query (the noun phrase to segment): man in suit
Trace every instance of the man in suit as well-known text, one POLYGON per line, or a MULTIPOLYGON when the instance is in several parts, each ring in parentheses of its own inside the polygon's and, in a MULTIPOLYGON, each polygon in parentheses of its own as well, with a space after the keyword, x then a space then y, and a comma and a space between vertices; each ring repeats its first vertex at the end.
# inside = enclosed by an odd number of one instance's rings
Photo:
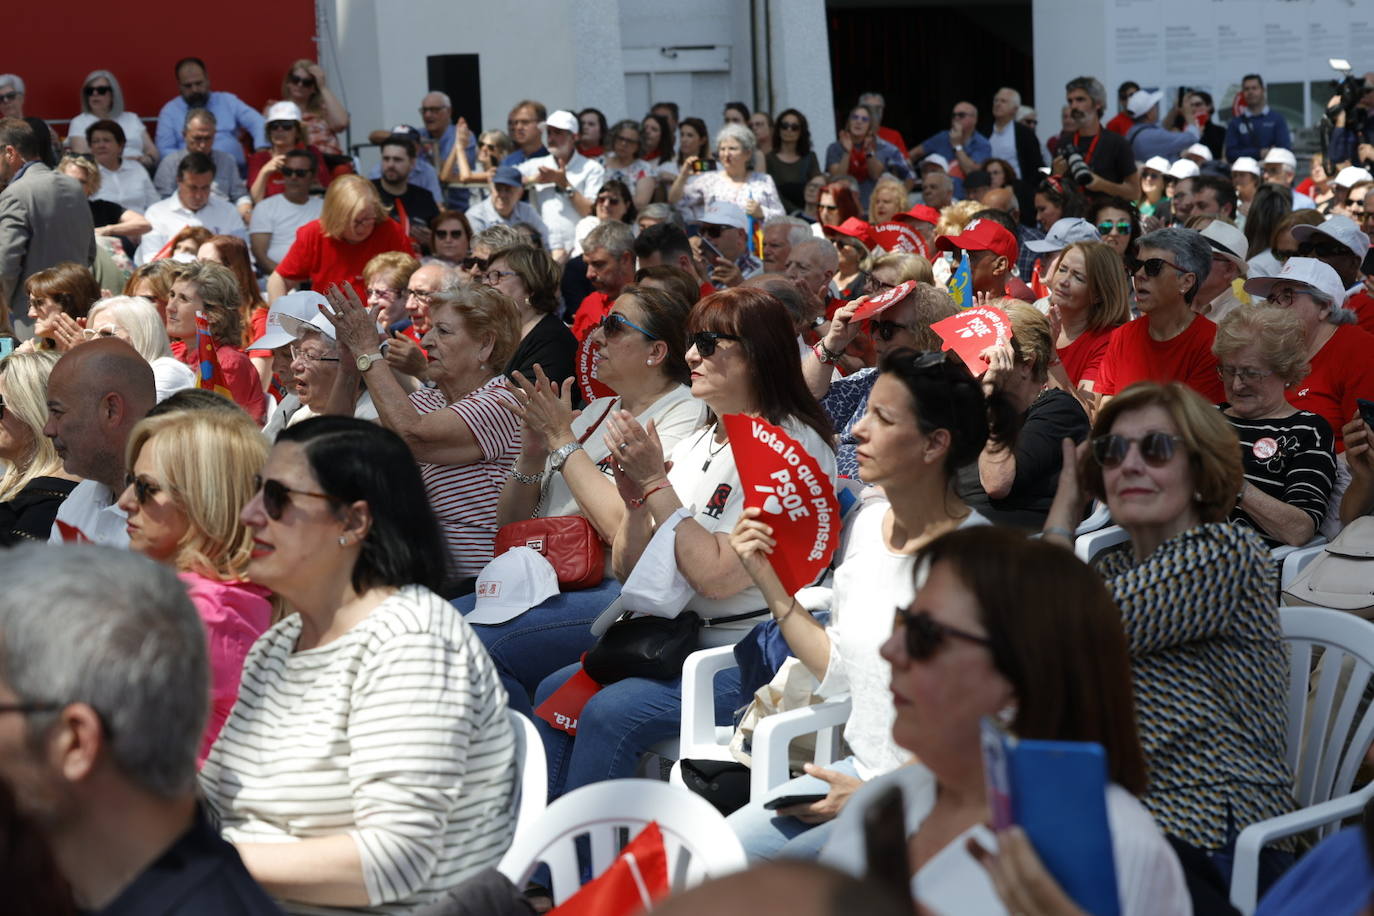
POLYGON ((90 267, 94 260, 96 249, 92 216, 82 185, 73 178, 54 172, 39 161, 40 145, 32 127, 22 119, 0 118, 0 185, 6 185, 0 195, 0 320, 12 325, 26 338, 31 335, 32 321, 27 317, 28 301, 24 283, 30 275, 68 260, 90 267))
POLYGON ((1020 212, 1027 217, 1021 221, 1026 225, 1034 227, 1034 193, 1042 177, 1039 170, 1044 164, 1040 144, 1033 129, 1014 120, 1021 105, 1021 95, 1014 89, 1004 86, 994 95, 992 107, 993 120, 988 134, 993 156, 1010 162, 1016 171, 1014 185, 1020 212))

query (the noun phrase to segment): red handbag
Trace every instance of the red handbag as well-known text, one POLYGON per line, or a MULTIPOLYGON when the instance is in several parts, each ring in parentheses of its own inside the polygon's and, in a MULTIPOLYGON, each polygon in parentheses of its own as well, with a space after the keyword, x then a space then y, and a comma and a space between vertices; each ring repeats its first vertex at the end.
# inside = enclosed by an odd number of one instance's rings
POLYGON ((603 542, 590 522, 582 516, 553 516, 510 523, 499 528, 495 543, 494 556, 499 556, 513 547, 529 547, 544 556, 554 567, 562 591, 572 591, 589 588, 600 584, 604 576, 605 555, 603 542))

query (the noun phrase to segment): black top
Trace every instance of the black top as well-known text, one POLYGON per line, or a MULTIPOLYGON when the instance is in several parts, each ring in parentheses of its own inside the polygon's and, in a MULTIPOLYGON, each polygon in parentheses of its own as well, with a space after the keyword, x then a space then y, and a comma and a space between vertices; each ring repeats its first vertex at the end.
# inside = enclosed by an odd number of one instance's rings
POLYGON ((1078 141, 1073 141, 1077 133, 1065 130, 1060 136, 1060 142, 1056 155, 1062 156, 1070 149, 1077 149, 1082 155, 1092 171, 1105 180, 1118 184, 1138 171, 1130 143, 1123 137, 1109 130, 1104 126, 1100 126, 1098 134, 1091 136, 1078 136, 1078 141))
POLYGON ((807 182, 816 175, 822 173, 815 153, 811 152, 801 158, 795 163, 786 163, 770 152, 765 159, 767 173, 772 177, 785 210, 791 212, 800 209, 804 206, 804 189, 807 182))
MULTIPOLYGON (((1264 493, 1303 511, 1312 519, 1315 529, 1319 530, 1325 516, 1336 474, 1333 431, 1326 420, 1314 413, 1301 410, 1285 418, 1244 419, 1223 413, 1238 434, 1245 477, 1247 482, 1264 493)), ((1242 502, 1231 511, 1230 521, 1255 530, 1272 548, 1284 543, 1265 532, 1246 512, 1242 502)), ((1223 411, 1230 405, 1222 404, 1223 411)))
MULTIPOLYGON (((438 217, 438 208, 433 196, 430 192, 414 184, 409 184, 405 193, 399 196, 403 204, 408 218, 412 221, 422 220, 427 227, 438 217)), ((399 215, 395 202, 398 196, 390 193, 383 187, 380 179, 374 179, 372 183, 376 189, 383 204, 388 210, 393 219, 399 219, 399 215)))
POLYGON ((522 339, 506 368, 506 375, 518 370, 531 382, 535 377, 534 364, 539 363, 548 378, 561 384, 565 379, 573 376, 578 342, 568 327, 553 314, 546 314, 522 339))
POLYGON ((167 851, 147 868, 107 907, 99 912, 101 916, 259 916, 281 916, 281 910, 247 872, 236 850, 218 834, 202 809, 198 808, 194 823, 167 851))
POLYGON ((976 460, 960 468, 955 489, 967 504, 994 523, 1037 530, 1042 527, 1054 497, 1062 464, 1062 438, 1069 437, 1080 443, 1088 435, 1090 426, 1086 413, 1078 400, 1066 391, 1051 388, 1044 391, 1027 411, 1014 447, 1016 473, 1010 493, 1004 498, 991 500, 981 485, 976 460))
POLYGON ((88 199, 94 225, 97 228, 108 225, 118 224, 125 208, 114 201, 102 199, 88 199))
POLYGON ((29 541, 47 542, 58 508, 76 486, 76 481, 52 477, 37 477, 32 480, 12 499, 0 504, 0 547, 8 547, 29 541))

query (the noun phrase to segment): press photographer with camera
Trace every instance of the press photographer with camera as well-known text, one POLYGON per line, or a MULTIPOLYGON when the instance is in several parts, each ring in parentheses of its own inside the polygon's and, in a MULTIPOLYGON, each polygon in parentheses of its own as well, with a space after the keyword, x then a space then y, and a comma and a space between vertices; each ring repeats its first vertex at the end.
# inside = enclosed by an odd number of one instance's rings
POLYGON ((1368 72, 1361 78, 1349 74, 1335 85, 1339 93, 1328 104, 1327 115, 1332 125, 1328 149, 1329 160, 1334 163, 1347 163, 1374 169, 1374 72, 1368 72))
POLYGON ((1085 191, 1134 200, 1140 196, 1140 178, 1131 146, 1122 136, 1102 128, 1101 119, 1106 103, 1105 87, 1096 78, 1085 76, 1070 81, 1066 86, 1067 102, 1074 129, 1065 131, 1060 135, 1052 170, 1055 175, 1067 175, 1085 191))

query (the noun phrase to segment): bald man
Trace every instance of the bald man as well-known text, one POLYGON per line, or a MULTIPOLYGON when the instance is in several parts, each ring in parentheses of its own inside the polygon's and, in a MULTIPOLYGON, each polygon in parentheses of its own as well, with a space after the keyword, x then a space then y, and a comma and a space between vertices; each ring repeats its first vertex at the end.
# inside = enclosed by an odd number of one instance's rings
POLYGON ((157 402, 152 368, 128 343, 113 337, 86 342, 67 352, 54 367, 49 378, 47 397, 49 418, 42 432, 52 440, 67 473, 83 479, 60 507, 49 538, 52 543, 77 541, 128 547, 125 514, 114 504, 125 482, 125 447, 131 430, 157 402))

